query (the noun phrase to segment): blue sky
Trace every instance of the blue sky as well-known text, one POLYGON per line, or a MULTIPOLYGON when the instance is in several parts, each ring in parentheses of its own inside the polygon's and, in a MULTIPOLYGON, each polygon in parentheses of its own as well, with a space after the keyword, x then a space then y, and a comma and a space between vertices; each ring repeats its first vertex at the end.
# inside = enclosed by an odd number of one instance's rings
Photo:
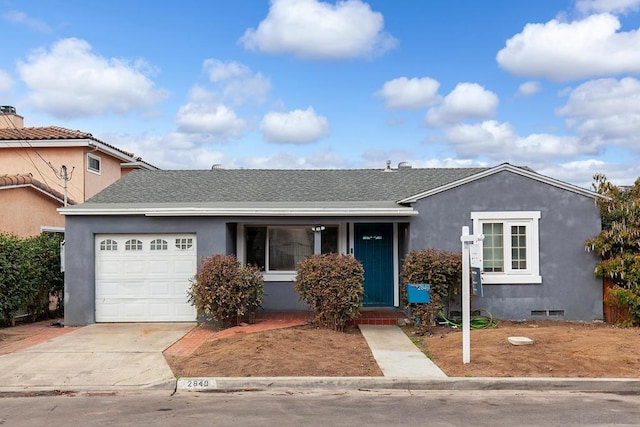
POLYGON ((28 126, 58 126, 81 130, 127 150, 164 169, 207 169, 216 163, 228 168, 384 168, 386 160, 411 162, 414 167, 494 166, 504 162, 526 165, 543 174, 588 187, 594 173, 604 173, 616 184, 631 184, 640 173, 640 0, 489 0, 320 1, 310 0, 178 1, 0 0, 0 27, 4 36, 0 58, 0 105, 14 105, 28 126))

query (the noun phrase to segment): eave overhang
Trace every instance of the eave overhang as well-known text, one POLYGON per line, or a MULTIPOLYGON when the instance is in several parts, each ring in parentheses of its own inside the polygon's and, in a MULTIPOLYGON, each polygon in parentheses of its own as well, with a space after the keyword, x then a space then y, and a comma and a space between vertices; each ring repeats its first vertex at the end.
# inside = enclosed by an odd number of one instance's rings
POLYGON ((59 212, 64 215, 75 216, 112 216, 139 215, 151 217, 187 217, 199 216, 204 217, 208 216, 219 217, 305 217, 312 216, 335 217, 404 217, 417 216, 419 212, 410 207, 388 208, 287 208, 169 208, 94 208, 77 206, 73 208, 58 208, 59 212))

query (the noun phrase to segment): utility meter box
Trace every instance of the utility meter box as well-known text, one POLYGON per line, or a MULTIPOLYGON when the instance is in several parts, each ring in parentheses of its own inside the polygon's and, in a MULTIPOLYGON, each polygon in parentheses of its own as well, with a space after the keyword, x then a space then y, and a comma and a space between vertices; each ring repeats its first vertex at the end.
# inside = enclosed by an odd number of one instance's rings
POLYGON ((413 304, 426 304, 431 302, 430 294, 430 284, 414 284, 410 283, 406 285, 408 303, 413 304))

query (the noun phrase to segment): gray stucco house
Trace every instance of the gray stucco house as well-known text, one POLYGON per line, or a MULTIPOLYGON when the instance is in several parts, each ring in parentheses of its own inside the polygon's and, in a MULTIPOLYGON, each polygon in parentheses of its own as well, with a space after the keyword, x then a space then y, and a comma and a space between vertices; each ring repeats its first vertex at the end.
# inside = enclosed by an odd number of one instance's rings
POLYGON ((234 254, 243 262, 257 264, 265 271, 265 310, 305 310, 293 290, 296 262, 314 252, 352 253, 365 267, 366 307, 398 307, 400 303, 399 273, 403 257, 410 251, 431 248, 460 251, 461 226, 469 226, 473 235, 484 233, 484 297, 475 297, 471 307, 488 309, 496 318, 517 320, 545 317, 570 320, 602 319, 602 283, 592 275, 597 259, 584 250, 584 241, 600 232, 600 219, 594 192, 507 164, 490 168, 419 169, 402 162, 397 169, 337 170, 258 170, 134 171, 83 204, 60 209, 66 218, 65 325, 82 325, 97 322, 146 321, 193 321, 197 315, 185 296, 200 259, 215 254, 234 254))

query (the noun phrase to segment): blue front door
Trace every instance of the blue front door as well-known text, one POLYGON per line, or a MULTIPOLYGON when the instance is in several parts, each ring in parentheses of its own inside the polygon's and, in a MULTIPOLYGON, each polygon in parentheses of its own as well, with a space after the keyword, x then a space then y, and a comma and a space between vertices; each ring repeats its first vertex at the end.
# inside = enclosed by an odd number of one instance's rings
POLYGON ((363 224, 355 223, 354 228, 354 255, 362 264, 364 268, 364 286, 365 292, 363 304, 367 306, 392 306, 394 302, 393 224, 363 224))

